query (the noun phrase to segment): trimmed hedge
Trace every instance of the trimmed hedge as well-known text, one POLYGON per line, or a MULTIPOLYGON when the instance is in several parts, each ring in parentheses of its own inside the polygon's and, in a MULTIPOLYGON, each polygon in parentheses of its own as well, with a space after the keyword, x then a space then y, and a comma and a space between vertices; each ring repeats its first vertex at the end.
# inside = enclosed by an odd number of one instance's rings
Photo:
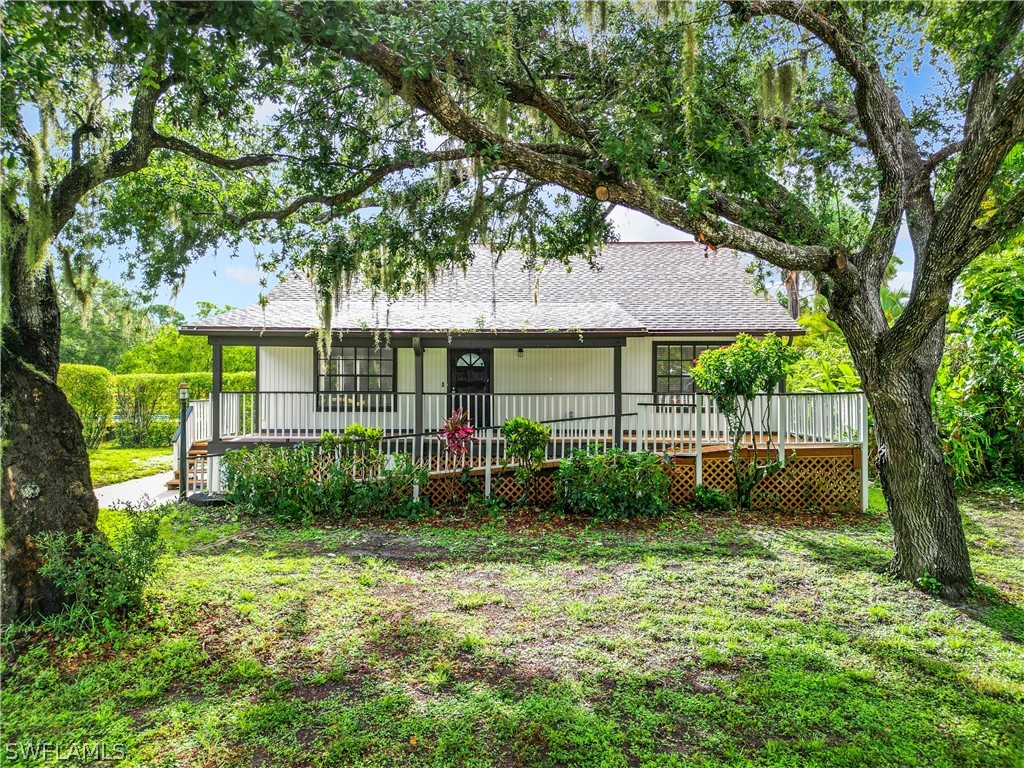
POLYGON ((114 376, 106 369, 100 366, 71 364, 61 364, 58 371, 57 383, 64 392, 69 402, 81 420, 84 438, 88 448, 96 448, 104 438, 114 412, 115 405, 114 384, 114 376))
MULTIPOLYGON (((200 399, 208 397, 212 386, 212 372, 191 372, 189 373, 157 374, 123 374, 115 376, 115 390, 119 403, 119 415, 125 415, 123 402, 129 398, 137 399, 142 398, 152 405, 153 414, 176 417, 179 409, 178 400, 178 385, 183 381, 189 383, 190 399, 200 399)), ((223 391, 255 391, 255 372, 225 373, 222 380, 223 391)))
MULTIPOLYGON (((177 423, 169 421, 163 417, 173 418, 179 414, 178 387, 182 381, 189 383, 190 399, 199 399, 207 397, 212 387, 212 372, 193 372, 174 374, 123 374, 115 377, 115 395, 118 419, 114 432, 119 445, 123 447, 158 447, 169 444, 177 423)), ((225 391, 251 391, 255 389, 255 374, 251 372, 224 374, 222 384, 225 391)))
MULTIPOLYGON (((176 418, 179 412, 178 386, 183 380, 189 384, 191 399, 208 398, 212 385, 212 372, 196 372, 165 374, 113 374, 101 366, 62 364, 59 369, 57 382, 82 421, 84 437, 89 448, 96 448, 106 437, 116 412, 117 418, 115 434, 122 447, 158 447, 169 443, 168 431, 174 431, 162 417, 176 418)), ((223 391, 255 391, 255 372, 224 373, 223 391)))

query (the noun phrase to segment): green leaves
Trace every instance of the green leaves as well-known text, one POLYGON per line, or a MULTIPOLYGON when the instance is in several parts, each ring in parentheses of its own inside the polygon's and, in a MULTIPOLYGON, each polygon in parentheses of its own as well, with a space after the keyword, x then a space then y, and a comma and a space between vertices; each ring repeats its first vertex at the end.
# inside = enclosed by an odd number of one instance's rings
POLYGON ((935 416, 945 444, 947 460, 959 485, 967 485, 985 476, 1018 477, 1024 474, 1024 262, 1020 249, 1009 248, 982 257, 969 267, 963 278, 964 303, 950 313, 945 355, 937 376, 933 396, 935 416))
POLYGON ((731 346, 704 352, 690 372, 698 387, 713 396, 724 412, 735 412, 739 398, 751 399, 759 393, 772 393, 784 377, 789 367, 800 358, 800 351, 787 345, 776 335, 769 333, 762 339, 758 340, 746 334, 740 334, 731 346))
POLYGON ((691 376, 698 387, 710 394, 727 421, 732 445, 730 455, 736 482, 736 498, 738 506, 746 509, 750 504, 752 490, 765 475, 776 469, 778 465, 770 455, 767 463, 759 460, 757 441, 751 441, 752 460, 745 461, 741 455, 741 444, 751 435, 771 424, 771 397, 767 398, 761 424, 755 416, 754 399, 759 393, 772 394, 786 375, 787 369, 800 358, 800 351, 783 343, 775 334, 768 334, 760 341, 746 334, 740 334, 731 346, 704 352, 691 370, 691 376))

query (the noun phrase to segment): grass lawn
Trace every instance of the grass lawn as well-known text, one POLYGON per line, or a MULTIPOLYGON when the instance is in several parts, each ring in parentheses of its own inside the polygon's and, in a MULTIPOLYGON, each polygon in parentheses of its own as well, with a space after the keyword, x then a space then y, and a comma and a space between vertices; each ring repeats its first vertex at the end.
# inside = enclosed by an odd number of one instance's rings
POLYGON ((104 443, 99 448, 89 452, 91 473, 94 488, 160 473, 172 469, 173 458, 170 446, 159 448, 118 448, 115 443, 104 443))
POLYGON ((985 597, 972 605, 951 606, 881 574, 888 555, 889 528, 879 513, 867 519, 807 519, 685 514, 640 525, 598 526, 508 518, 403 524, 346 524, 297 530, 233 520, 223 511, 183 513, 169 525, 171 550, 147 620, 117 636, 55 640, 43 634, 9 636, 4 653, 4 741, 98 741, 126 748, 126 765, 427 766, 1024 766, 1024 487, 976 491, 964 503, 972 557, 985 597))

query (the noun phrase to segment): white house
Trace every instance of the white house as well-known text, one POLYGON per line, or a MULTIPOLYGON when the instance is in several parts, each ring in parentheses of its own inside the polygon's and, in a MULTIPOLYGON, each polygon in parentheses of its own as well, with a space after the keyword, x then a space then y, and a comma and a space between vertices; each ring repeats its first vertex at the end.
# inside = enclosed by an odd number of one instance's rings
MULTIPOLYGON (((724 424, 709 404, 697 409, 689 370, 694 359, 707 348, 728 344, 740 333, 794 336, 802 330, 774 299, 756 294, 735 252, 709 249, 694 242, 611 243, 602 248, 595 269, 583 263, 549 266, 538 272, 526 271, 519 253, 507 253, 497 264, 482 246, 467 271, 457 270, 440 278, 427 294, 389 303, 357 285, 334 311, 331 357, 321 359, 315 337, 319 323, 313 287, 302 275, 294 274, 271 291, 267 302, 233 310, 183 327, 181 333, 208 337, 214 352, 213 392, 189 420, 187 442, 208 441, 209 456, 252 442, 314 440, 325 431, 340 431, 353 422, 383 428, 392 447, 429 459, 437 444, 430 434, 455 407, 464 407, 481 433, 512 416, 523 416, 551 424, 553 457, 564 456, 567 449, 596 442, 691 455, 697 440, 724 442, 724 424), (257 348, 257 387, 255 392, 221 392, 221 348, 234 344, 257 348)), ((829 404, 835 437, 855 414, 837 417, 829 404)))

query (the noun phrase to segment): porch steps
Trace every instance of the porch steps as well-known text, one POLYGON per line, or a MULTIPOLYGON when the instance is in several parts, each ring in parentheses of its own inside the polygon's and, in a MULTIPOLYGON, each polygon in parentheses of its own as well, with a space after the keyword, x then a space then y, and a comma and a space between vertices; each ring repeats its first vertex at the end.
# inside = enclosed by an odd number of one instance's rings
MULTIPOLYGON (((187 465, 188 469, 188 480, 191 482, 196 481, 195 470, 196 457, 207 455, 207 451, 208 441, 202 440, 194 443, 188 453, 187 465)), ((178 490, 180 486, 180 472, 177 466, 177 456, 175 456, 175 467, 172 479, 167 481, 166 486, 167 490, 178 490)))

